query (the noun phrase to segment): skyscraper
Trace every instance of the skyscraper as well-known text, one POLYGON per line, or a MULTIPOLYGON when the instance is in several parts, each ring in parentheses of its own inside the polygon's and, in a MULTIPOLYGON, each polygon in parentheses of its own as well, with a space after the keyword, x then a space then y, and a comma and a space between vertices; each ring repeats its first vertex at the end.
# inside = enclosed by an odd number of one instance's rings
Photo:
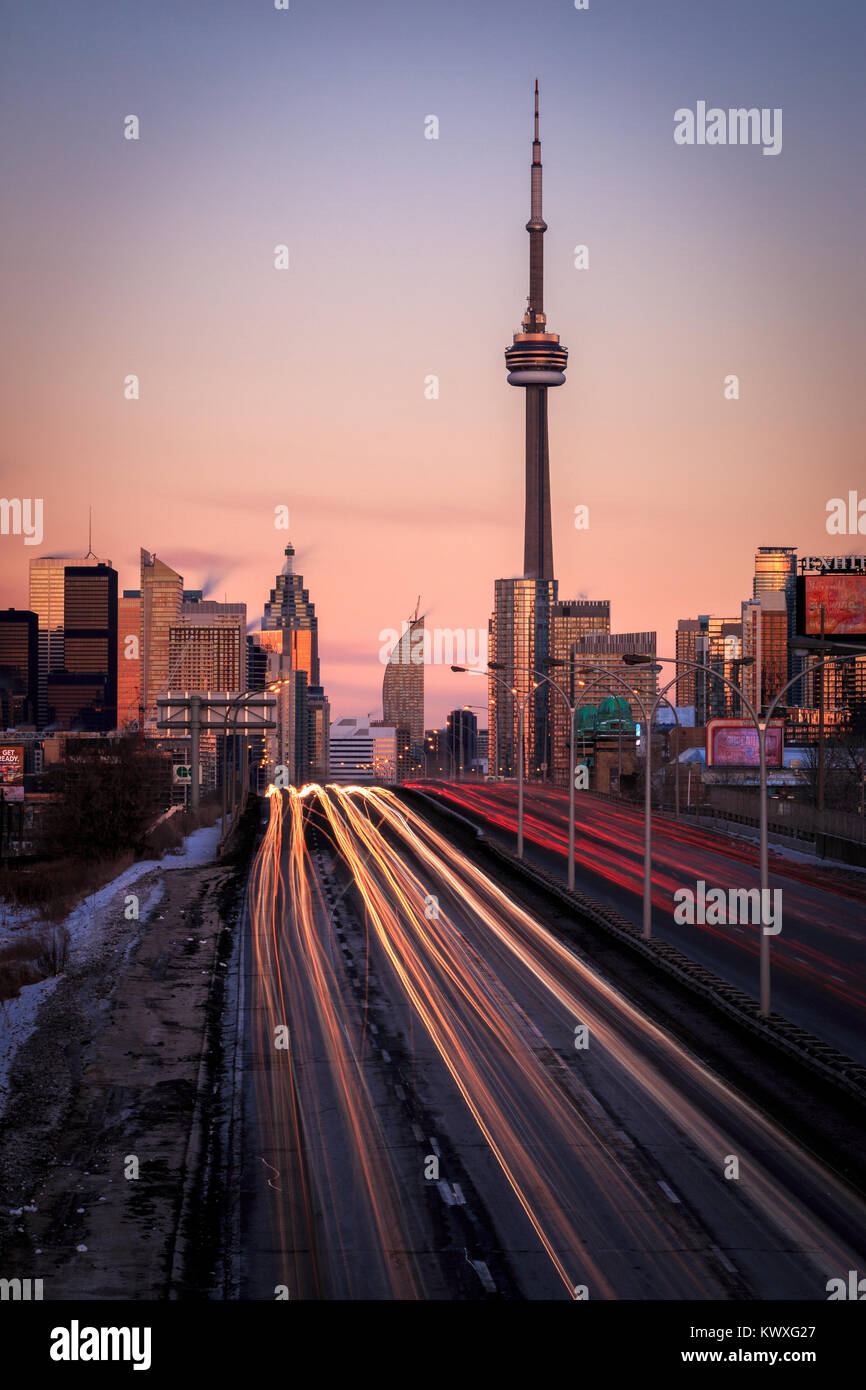
POLYGON ((157 697, 168 688, 171 675, 170 644, 170 629, 179 621, 183 599, 183 580, 181 575, 148 551, 141 549, 140 555, 141 567, 141 684, 144 727, 154 730, 157 717, 157 697))
POLYGON ((118 706, 117 727, 121 730, 138 730, 141 714, 141 596, 139 590, 124 590, 118 601, 118 706))
POLYGON ((48 715, 62 726, 108 731, 117 726, 117 668, 118 612, 117 573, 111 566, 100 563, 94 565, 66 566, 64 572, 64 656, 62 669, 49 672, 47 681, 48 715))
POLYGON ((529 293, 521 327, 505 354, 509 384, 525 390, 525 509, 523 578, 497 580, 490 629, 491 662, 499 669, 489 683, 489 743, 491 772, 512 776, 516 770, 519 744, 520 708, 524 709, 525 766, 530 775, 547 772, 550 760, 550 685, 543 683, 533 691, 533 671, 541 671, 550 653, 551 609, 557 598, 557 583, 554 577, 551 516, 547 402, 548 387, 563 385, 568 353, 556 334, 548 333, 543 298, 543 237, 547 227, 542 214, 542 174, 537 81, 530 183, 529 258, 529 293))
POLYGON ((310 602, 308 590, 303 587, 303 577, 294 573, 294 549, 290 542, 285 549, 285 562, 266 603, 260 640, 263 647, 284 657, 286 666, 306 673, 308 685, 319 685, 318 625, 314 605, 310 602))
MULTIPOLYGON (((551 674, 573 705, 582 692, 578 685, 577 667, 586 662, 585 656, 575 663, 577 643, 587 635, 610 633, 610 600, 580 600, 560 601, 553 604, 550 642, 551 656, 557 664, 551 674)), ((554 779, 566 782, 569 764, 569 744, 571 732, 571 717, 561 694, 552 693, 550 706, 551 736, 553 751, 552 766, 554 779)))
POLYGON ((409 729, 411 758, 420 762, 423 758, 424 730, 424 616, 420 615, 416 604, 415 614, 407 622, 405 629, 390 653, 383 678, 382 700, 384 724, 409 729))
POLYGON ((557 593, 557 580, 500 579, 495 581, 494 610, 490 621, 489 646, 494 669, 489 680, 488 699, 491 773, 508 777, 516 775, 520 743, 520 711, 523 710, 524 769, 532 776, 545 772, 549 762, 549 684, 535 682, 533 672, 542 672, 550 652, 551 616, 557 593))
POLYGON ((446 721, 446 752, 448 760, 447 765, 451 773, 462 776, 472 769, 477 755, 477 743, 478 731, 476 715, 470 710, 461 708, 450 711, 446 721))
POLYGON ((738 672, 742 669, 736 664, 742 654, 742 620, 717 618, 710 615, 699 615, 694 647, 694 659, 698 664, 711 668, 715 675, 703 670, 694 672, 694 701, 696 725, 705 725, 710 718, 739 716, 742 712, 732 685, 739 685, 738 672))
POLYGON ((34 613, 23 610, 7 609, 0 612, 0 727, 6 728, 28 723, 35 723, 37 715, 39 663, 38 620, 34 613))
POLYGON ((287 766, 292 781, 298 785, 314 774, 319 780, 327 774, 327 745, 326 722, 329 718, 329 706, 319 680, 318 621, 302 577, 294 572, 294 549, 290 542, 285 549, 285 562, 267 601, 258 640, 263 650, 268 653, 268 677, 282 682, 277 692, 276 731, 266 737, 270 763, 287 766))
MULTIPOLYGON (((766 588, 753 600, 742 603, 742 639, 743 655, 753 659, 753 664, 744 666, 742 672, 742 690, 759 715, 764 710, 781 689, 787 680, 788 658, 788 614, 784 591, 766 588)), ((788 697, 782 697, 781 710, 785 709, 788 697)))
POLYGON ((680 707, 694 706, 696 698, 696 671, 690 667, 697 660, 697 638, 701 628, 699 618, 692 619, 680 619, 677 624, 675 653, 677 660, 676 668, 677 678, 675 704, 680 707))
POLYGON ((64 580, 66 565, 111 564, 110 560, 101 560, 90 552, 80 557, 58 556, 42 556, 31 559, 29 569, 29 609, 37 615, 39 640, 39 657, 37 715, 37 725, 42 728, 47 720, 47 677, 49 672, 64 669, 64 580))
MULTIPOLYGON (((803 655, 793 650, 796 620, 797 547, 779 546, 763 546, 756 550, 753 584, 753 598, 757 600, 763 593, 778 591, 784 594, 787 617, 787 652, 786 681, 803 672, 805 664, 803 655)), ((785 705, 799 705, 803 703, 804 683, 799 680, 784 697, 785 705)))

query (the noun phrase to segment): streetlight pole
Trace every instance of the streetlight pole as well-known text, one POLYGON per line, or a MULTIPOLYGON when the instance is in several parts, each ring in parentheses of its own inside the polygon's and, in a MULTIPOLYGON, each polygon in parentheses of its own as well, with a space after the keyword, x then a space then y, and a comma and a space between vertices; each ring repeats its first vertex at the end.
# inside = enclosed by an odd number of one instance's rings
MULTIPOLYGON (((576 715, 580 705, 580 701, 571 702, 563 688, 548 675, 534 673, 540 680, 545 681, 562 696, 568 712, 570 732, 569 745, 569 811, 567 879, 569 890, 574 891, 575 825, 576 726, 576 715)), ((558 664, 554 658, 548 658, 545 664, 551 665, 558 664)))
MULTIPOLYGON (((517 779, 518 805, 517 850, 518 858, 523 859, 524 837, 523 825, 524 819, 523 771, 524 761, 524 716, 526 703, 537 687, 531 686, 523 700, 519 699, 517 691, 509 686, 504 679, 496 675, 489 665, 487 670, 482 671, 451 664, 451 670, 455 673, 478 675, 493 680, 510 695, 517 698, 518 724, 518 756, 517 779)), ((499 722, 497 719, 497 743, 499 722)))
MULTIPOLYGON (((759 857, 762 906, 768 899, 769 892, 768 875, 768 813, 766 735, 771 719, 783 695, 801 679, 800 673, 782 685, 760 718, 743 692, 726 676, 703 663, 688 662, 678 658, 644 657, 639 654, 628 654, 623 658, 629 665, 644 665, 654 660, 676 664, 680 667, 708 671, 727 685, 737 694, 755 726, 758 739, 760 792, 759 801, 759 832, 760 836, 759 857)), ((761 924, 760 941, 760 1015, 767 1018, 771 1011, 770 974, 770 937, 761 924)), ((816 664, 811 670, 816 671, 834 663, 842 664, 857 659, 852 656, 832 656, 816 664)), ((754 658, 744 658, 739 661, 740 666, 753 664, 754 658)), ((664 688, 662 694, 676 682, 675 676, 664 688)))
MULTIPOLYGON (((824 810, 825 782, 825 760, 824 747, 825 725, 825 685, 822 677, 819 688, 820 695, 819 716, 818 753, 817 802, 817 808, 820 814, 824 810)), ((823 645, 825 638, 825 607, 822 603, 820 607, 820 641, 823 645)))

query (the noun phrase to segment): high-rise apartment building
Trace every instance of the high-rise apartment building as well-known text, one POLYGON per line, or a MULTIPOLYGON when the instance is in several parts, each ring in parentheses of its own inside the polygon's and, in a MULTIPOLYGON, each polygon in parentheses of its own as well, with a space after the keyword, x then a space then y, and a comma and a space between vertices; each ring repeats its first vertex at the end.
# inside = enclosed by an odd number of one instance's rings
POLYGON ((386 725, 409 729, 411 757, 420 762, 423 756, 424 728, 424 617, 418 615, 417 606, 414 616, 408 620, 403 632, 391 651, 385 669, 382 692, 383 718, 386 725))
POLYGON ((247 689, 246 605, 242 603, 223 603, 207 600, 183 600, 178 621, 169 628, 169 658, 173 688, 196 691, 221 691, 239 693, 247 689))
POLYGON ((546 774, 550 758, 549 685, 534 681, 533 672, 544 671, 550 652, 551 615, 557 595, 556 579, 496 579, 493 611, 489 632, 492 670, 488 686, 490 769, 492 774, 513 778, 517 773, 520 744, 520 724, 522 711, 526 775, 537 776, 546 774))
POLYGON ((679 707, 695 706, 696 692, 696 672, 687 665, 697 660, 696 641, 700 628, 700 620, 695 619, 680 619, 677 624, 675 653, 677 661, 676 669, 677 679, 675 704, 679 707))
MULTIPOLYGON (((742 646, 744 658, 754 658, 751 663, 742 667, 742 690, 758 714, 762 713, 788 680, 788 612, 785 593, 781 590, 765 589, 754 599, 742 603, 742 646)), ((781 708, 785 708, 787 701, 783 696, 781 708)))
POLYGON ((694 701, 696 725, 705 725, 710 719, 720 717, 737 717, 741 714, 739 698, 733 687, 739 685, 740 659, 742 655, 742 619, 717 618, 710 615, 702 615, 697 619, 698 625, 694 646, 694 661, 710 669, 694 671, 694 701))

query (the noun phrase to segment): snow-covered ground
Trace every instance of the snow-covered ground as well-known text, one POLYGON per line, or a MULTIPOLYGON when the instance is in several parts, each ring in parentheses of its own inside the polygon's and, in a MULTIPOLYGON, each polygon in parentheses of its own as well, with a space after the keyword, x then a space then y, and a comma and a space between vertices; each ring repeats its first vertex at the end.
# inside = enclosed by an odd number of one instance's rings
POLYGON ((184 841, 181 854, 168 853, 161 862, 161 866, 167 869, 183 867, 200 867, 215 861, 217 847, 220 836, 220 828, 218 823, 213 826, 201 828, 193 832, 184 841))
MULTIPOLYGON (((121 951, 128 954, 137 940, 141 926, 146 923, 163 896, 162 873, 169 870, 204 866, 215 861, 219 834, 219 825, 197 829, 185 839, 181 853, 167 854, 160 860, 148 860, 134 863, 111 881, 85 898, 70 912, 61 925, 69 934, 68 968, 81 968, 104 953, 121 951), (127 917, 127 912, 138 914, 127 917)), ((42 1002, 57 985, 62 976, 56 976, 22 988, 18 997, 0 1004, 0 1115, 5 1105, 10 1067, 16 1051, 34 1029, 42 1002)), ((0 902, 0 945, 24 929, 44 927, 38 910, 17 908, 0 902)))

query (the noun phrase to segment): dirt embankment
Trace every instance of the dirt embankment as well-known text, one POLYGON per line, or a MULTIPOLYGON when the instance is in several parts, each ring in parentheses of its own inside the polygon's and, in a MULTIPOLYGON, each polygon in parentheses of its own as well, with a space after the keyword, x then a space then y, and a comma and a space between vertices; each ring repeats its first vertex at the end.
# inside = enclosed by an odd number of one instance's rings
POLYGON ((167 860, 135 883, 146 921, 125 920, 126 887, 104 906, 83 951, 74 952, 68 969, 41 1004, 37 1025, 15 1055, 0 1133, 0 1278, 43 1279, 44 1299, 154 1298, 206 1289, 218 1259, 219 1205, 210 1134, 217 1132, 220 1021, 228 960, 243 875, 237 865, 171 869, 167 860), (180 1242, 178 1232, 182 1210, 190 1213, 180 1242))

